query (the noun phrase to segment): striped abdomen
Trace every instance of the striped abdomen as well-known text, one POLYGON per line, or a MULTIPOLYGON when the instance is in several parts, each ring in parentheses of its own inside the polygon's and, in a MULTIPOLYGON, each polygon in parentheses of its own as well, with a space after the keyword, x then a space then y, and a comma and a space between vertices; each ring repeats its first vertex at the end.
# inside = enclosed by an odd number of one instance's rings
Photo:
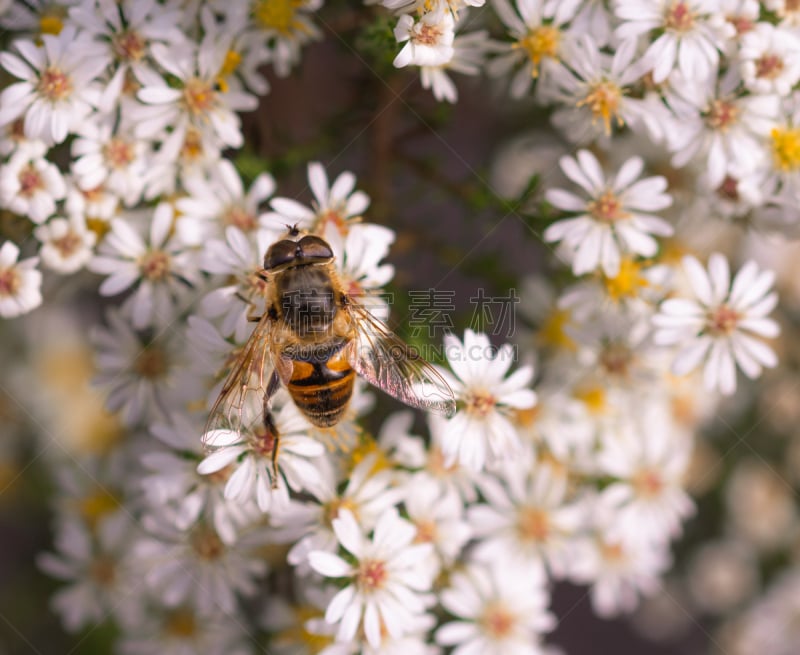
POLYGON ((316 427, 329 427, 338 423, 347 408, 354 386, 355 374, 345 356, 343 347, 326 360, 321 361, 293 359, 293 372, 287 388, 293 400, 297 406, 316 427))

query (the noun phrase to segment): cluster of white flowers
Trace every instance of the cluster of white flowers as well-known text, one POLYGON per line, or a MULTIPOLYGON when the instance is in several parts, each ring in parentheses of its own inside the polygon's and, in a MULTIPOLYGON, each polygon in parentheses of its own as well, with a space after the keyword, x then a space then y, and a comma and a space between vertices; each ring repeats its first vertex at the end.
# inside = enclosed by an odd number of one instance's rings
MULTIPOLYGON (((250 312, 262 310, 266 280, 260 275, 267 249, 293 226, 326 239, 334 253, 337 274, 348 293, 372 298, 371 311, 385 320, 392 309, 379 297, 396 272, 385 261, 397 232, 365 220, 371 201, 349 171, 333 178, 319 161, 306 165, 310 205, 282 195, 269 171, 246 183, 227 154, 245 143, 240 113, 254 110, 269 87, 264 67, 283 77, 299 64, 303 48, 324 34, 315 19, 323 0, 73 0, 0 4, 0 25, 15 35, 0 61, 10 81, 0 94, 0 205, 28 237, 0 244, 0 317, 33 313, 21 336, 46 347, 14 379, 12 394, 38 374, 47 380, 36 411, 57 483, 54 549, 38 558, 41 569, 65 582, 51 603, 70 631, 113 619, 120 653, 340 655, 542 653, 558 619, 550 609, 551 589, 561 580, 588 587, 595 612, 605 618, 635 609, 643 596, 654 594, 672 560, 670 547, 696 508, 687 490, 696 436, 731 394, 750 399, 753 386, 738 383, 777 366, 776 278, 769 252, 751 226, 786 236, 800 231, 800 12, 792 3, 712 0, 491 0, 371 0, 397 17, 395 67, 417 66, 437 100, 458 101, 451 73, 490 74, 515 99, 532 96, 575 149, 543 165, 534 148, 517 149, 512 166, 538 178, 536 209, 549 220, 540 240, 574 277, 561 287, 540 274, 522 281, 520 312, 529 324, 499 348, 477 329, 445 336, 440 372, 457 399, 456 415, 416 422, 409 410, 375 418, 375 438, 362 427, 377 392, 359 380, 342 422, 325 431, 311 425, 283 388, 275 392, 271 409, 281 448, 260 427, 203 431, 210 408, 252 330, 250 312), (86 339, 85 291, 104 297, 105 314, 86 339), (50 301, 39 263, 48 275, 74 276, 50 301), (492 11, 506 33, 489 34, 492 11), (103 398, 82 386, 90 376, 103 398)), ((796 593, 795 579, 773 592, 775 599, 796 593)))

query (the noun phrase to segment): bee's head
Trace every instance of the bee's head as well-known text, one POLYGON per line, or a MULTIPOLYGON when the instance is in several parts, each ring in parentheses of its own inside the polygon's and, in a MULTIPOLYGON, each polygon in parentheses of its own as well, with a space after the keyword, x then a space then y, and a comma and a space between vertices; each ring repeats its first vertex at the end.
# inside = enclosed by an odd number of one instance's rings
MULTIPOLYGON (((326 241, 319 237, 311 235, 306 235, 296 240, 284 239, 273 244, 266 253, 264 261, 264 269, 268 271, 276 271, 291 267, 303 265, 329 263, 334 257, 332 249, 326 241)), ((296 235, 290 232, 290 236, 299 236, 299 231, 296 235)))

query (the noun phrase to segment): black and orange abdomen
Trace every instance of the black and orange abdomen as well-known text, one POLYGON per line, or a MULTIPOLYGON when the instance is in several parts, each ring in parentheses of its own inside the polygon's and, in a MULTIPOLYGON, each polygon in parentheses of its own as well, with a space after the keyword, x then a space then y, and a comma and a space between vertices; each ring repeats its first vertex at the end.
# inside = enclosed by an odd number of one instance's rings
POLYGON ((297 406, 316 427, 331 427, 339 421, 346 410, 352 395, 355 378, 355 374, 344 354, 344 349, 340 349, 328 359, 323 361, 307 360, 293 360, 293 372, 287 388, 293 400, 297 406))

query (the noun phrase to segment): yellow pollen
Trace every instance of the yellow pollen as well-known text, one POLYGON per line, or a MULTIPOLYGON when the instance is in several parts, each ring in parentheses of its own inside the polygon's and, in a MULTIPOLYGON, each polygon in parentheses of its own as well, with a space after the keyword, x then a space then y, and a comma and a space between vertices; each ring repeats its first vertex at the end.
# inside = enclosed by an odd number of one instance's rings
POLYGON ((86 224, 87 228, 96 235, 96 241, 99 243, 110 230, 110 226, 109 222, 103 219, 94 217, 86 217, 86 224))
POLYGON ((197 631, 197 623, 193 614, 187 610, 177 610, 170 613, 167 617, 163 625, 163 630, 166 635, 186 639, 194 636, 197 631))
POLYGON ((780 75, 784 68, 784 64, 783 59, 776 55, 772 54, 767 54, 756 61, 756 76, 759 78, 774 79, 780 75))
POLYGON ((253 14, 256 21, 260 24, 263 29, 274 30, 285 36, 289 36, 291 32, 300 28, 301 24, 296 18, 297 9, 302 5, 302 0, 258 0, 253 10, 253 14))
POLYGON ((569 311, 555 308, 551 311, 538 331, 538 335, 545 345, 571 351, 575 349, 576 345, 574 341, 568 334, 565 329, 570 322, 570 315, 569 311))
POLYGON ((514 409, 512 414, 514 422, 521 427, 528 428, 534 425, 538 417, 540 410, 540 405, 534 405, 533 407, 522 409, 514 409))
POLYGON ((633 298, 638 297, 640 291, 649 285, 649 281, 641 274, 642 265, 629 257, 625 257, 621 260, 619 271, 615 277, 611 278, 603 276, 603 281, 608 295, 613 301, 618 301, 624 298, 633 298))
POLYGON ((539 508, 529 507, 521 507, 518 513, 517 520, 517 531, 521 538, 525 540, 540 543, 546 542, 551 533, 551 529, 549 513, 545 510, 539 508))
POLYGON ((225 546, 215 531, 210 527, 206 525, 202 525, 195 530, 191 536, 191 545, 200 558, 208 561, 212 561, 221 557, 225 551, 225 546))
POLYGON ((728 127, 737 122, 739 117, 739 110, 732 102, 720 100, 713 101, 709 110, 706 115, 706 121, 709 127, 722 131, 726 131, 728 127))
POLYGON ((612 223, 618 220, 628 218, 629 214, 622 209, 622 204, 615 194, 610 190, 606 190, 597 199, 587 204, 588 211, 596 220, 608 223, 612 223))
POLYGON ((157 282, 163 282, 170 275, 170 258, 168 254, 162 251, 155 250, 146 253, 139 259, 139 265, 142 277, 147 280, 157 282))
POLYGON ((525 50, 532 64, 532 75, 534 78, 538 77, 540 64, 544 58, 557 58, 561 37, 560 31, 555 27, 548 25, 543 25, 532 30, 512 46, 515 48, 521 48, 525 50))
POLYGON ((357 519, 358 515, 358 507, 352 499, 346 498, 337 498, 324 505, 324 514, 326 525, 331 526, 333 519, 338 518, 338 517, 341 510, 349 510, 357 519))
POLYGON ((40 173, 31 163, 19 170, 18 179, 20 186, 20 194, 25 197, 31 197, 37 191, 45 188, 44 182, 40 173))
POLYGON ((78 505, 78 511, 85 522, 90 529, 94 529, 99 520, 117 510, 120 506, 119 501, 109 492, 103 489, 96 489, 94 493, 90 494, 79 500, 78 505))
POLYGON ((771 132, 773 156, 776 168, 785 172, 791 171, 800 168, 800 128, 774 128, 771 132))
POLYGON ((594 414, 602 414, 606 408, 606 397, 604 389, 600 386, 588 386, 580 389, 576 389, 573 393, 574 397, 585 404, 590 412, 594 414))
POLYGON ((624 561, 625 556, 625 552, 621 544, 617 542, 602 542, 600 545, 600 551, 603 558, 608 562, 616 563, 624 561))
POLYGON ((625 123, 619 113, 619 103, 622 96, 622 91, 617 85, 609 81, 604 81, 597 84, 591 88, 584 98, 577 103, 576 107, 588 106, 593 115, 593 121, 602 120, 606 135, 611 135, 611 123, 613 117, 615 119, 618 127, 622 127, 625 123))
POLYGON ((349 452, 347 466, 351 471, 365 459, 370 456, 374 456, 374 462, 369 474, 374 474, 392 467, 388 458, 384 452, 378 445, 373 437, 366 435, 358 441, 354 448, 349 452))
POLYGON ((11 297, 16 295, 21 286, 21 278, 16 269, 12 268, 0 270, 0 297, 11 297))
POLYGON ((146 50, 146 41, 141 35, 134 31, 126 31, 121 33, 114 39, 113 46, 114 53, 123 61, 138 61, 144 57, 146 50))
POLYGON ((66 97, 72 93, 72 83, 70 77, 57 68, 52 66, 47 68, 41 73, 37 87, 42 96, 53 102, 58 101, 66 97))
POLYGON ((496 405, 496 400, 493 395, 486 391, 473 391, 466 397, 466 409, 468 413, 474 414, 480 417, 484 417, 492 411, 496 405))
POLYGON ((722 336, 731 334, 735 329, 738 323, 742 317, 738 312, 726 305, 722 305, 707 316, 707 326, 710 333, 716 336, 722 336))
POLYGON ((633 478, 632 483, 638 494, 644 497, 651 498, 658 496, 664 486, 663 481, 657 470, 649 469, 641 469, 633 478))
POLYGON ((39 30, 40 34, 58 35, 62 30, 64 25, 63 20, 63 15, 59 15, 56 12, 42 15, 39 20, 39 30))
POLYGON ((132 367, 134 372, 139 376, 145 379, 152 380, 162 378, 168 370, 168 361, 164 352, 161 348, 153 345, 147 345, 136 357, 132 367))
POLYGON ((422 24, 419 29, 413 37, 413 42, 425 45, 433 45, 437 44, 442 34, 441 29, 437 26, 422 24))
POLYGON ((196 115, 208 113, 215 103, 216 97, 216 93, 209 83, 198 78, 192 78, 186 82, 183 92, 185 105, 192 114, 196 115))
POLYGON ((428 520, 423 520, 416 523, 417 532, 414 541, 417 543, 430 543, 435 541, 438 532, 435 522, 428 520))
POLYGON ((694 26, 694 16, 686 2, 681 1, 672 2, 668 8, 664 18, 665 28, 678 32, 685 32, 691 30, 694 26))
POLYGON ((388 574, 384 562, 379 560, 364 560, 359 566, 357 577, 360 586, 363 591, 375 591, 383 588, 388 578, 388 574))
POLYGON ((333 643, 333 636, 314 634, 307 629, 308 622, 313 619, 321 619, 323 615, 314 606, 299 606, 293 608, 294 620, 291 626, 275 633, 272 638, 273 646, 282 649, 286 647, 295 647, 299 645, 305 645, 309 653, 319 653, 333 643))
POLYGON ((202 157, 204 151, 201 134, 197 129, 190 127, 187 131, 181 151, 181 158, 188 162, 196 161, 202 157))
POLYGON ((486 605, 479 622, 483 629, 492 639, 501 640, 509 636, 513 630, 516 623, 516 618, 513 612, 502 603, 498 601, 486 605))

